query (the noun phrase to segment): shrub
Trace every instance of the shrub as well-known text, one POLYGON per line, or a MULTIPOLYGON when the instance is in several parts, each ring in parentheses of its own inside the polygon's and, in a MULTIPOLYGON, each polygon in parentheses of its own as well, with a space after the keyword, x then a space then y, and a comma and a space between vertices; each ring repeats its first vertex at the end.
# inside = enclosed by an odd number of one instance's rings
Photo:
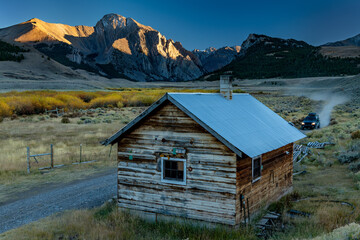
POLYGON ((70 123, 70 119, 66 117, 64 117, 61 119, 61 123, 68 124, 66 123, 70 123))
POLYGON ((344 151, 343 151, 338 155, 338 159, 341 164, 348 163, 350 163, 356 161, 360 158, 360 141, 358 141, 353 143, 348 147, 348 149, 344 151))
POLYGON ((0 101, 0 117, 8 117, 12 115, 12 111, 9 105, 6 103, 2 101, 0 101))
POLYGON ((96 98, 90 101, 89 105, 93 108, 102 107, 117 106, 119 102, 123 102, 123 97, 119 94, 112 94, 105 96, 96 98))
POLYGON ((334 125, 338 123, 335 119, 331 119, 329 125, 334 125))
POLYGON ((351 133, 351 138, 354 139, 360 139, 360 130, 358 130, 351 133))
POLYGON ((16 114, 14 114, 11 116, 11 120, 14 120, 18 118, 16 114))
POLYGON ((59 94, 61 95, 57 95, 56 98, 57 99, 61 100, 65 105, 67 108, 72 109, 82 109, 86 108, 86 103, 81 99, 75 96, 64 94, 59 94))
POLYGON ((338 157, 338 159, 341 164, 350 163, 359 159, 359 153, 355 152, 345 152, 341 153, 338 157))
POLYGON ((3 117, 0 116, 0 123, 3 122, 3 117))
POLYGON ((86 103, 88 103, 92 100, 102 95, 101 93, 91 92, 84 92, 80 91, 82 92, 76 92, 72 93, 74 94, 79 98, 86 103))
POLYGON ((352 223, 348 225, 346 225, 344 226, 336 229, 331 232, 315 238, 312 239, 314 240, 342 240, 359 239, 360 237, 360 225, 356 223, 352 223))
POLYGON ((356 172, 360 171, 360 161, 355 161, 357 162, 353 162, 349 164, 349 170, 354 171, 352 172, 356 172))

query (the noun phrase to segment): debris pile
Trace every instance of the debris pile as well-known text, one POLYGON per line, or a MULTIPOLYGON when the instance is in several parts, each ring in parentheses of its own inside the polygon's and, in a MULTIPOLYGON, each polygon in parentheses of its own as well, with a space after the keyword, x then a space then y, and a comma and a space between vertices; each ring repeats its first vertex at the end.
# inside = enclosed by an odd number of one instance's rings
POLYGON ((264 216, 262 217, 256 225, 256 228, 259 230, 258 237, 266 238, 271 235, 274 231, 277 231, 283 228, 283 225, 281 219, 281 214, 280 214, 273 212, 269 212, 264 216))
POLYGON ((316 141, 314 142, 309 142, 307 145, 307 147, 313 148, 322 149, 326 146, 324 145, 334 145, 334 143, 329 142, 325 142, 321 143, 316 141))

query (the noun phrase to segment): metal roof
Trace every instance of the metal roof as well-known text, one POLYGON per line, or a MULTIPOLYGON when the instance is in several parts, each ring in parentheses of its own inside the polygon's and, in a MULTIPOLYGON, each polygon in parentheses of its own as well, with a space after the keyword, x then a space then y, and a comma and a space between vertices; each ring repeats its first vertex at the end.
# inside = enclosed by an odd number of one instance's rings
POLYGON ((242 152, 250 157, 254 157, 281 147, 306 137, 305 135, 255 98, 248 94, 233 94, 233 100, 228 100, 218 93, 168 93, 150 107, 125 127, 108 139, 102 143, 106 145, 112 143, 123 134, 166 100, 168 100, 181 109, 218 139, 232 150, 240 156, 242 152))

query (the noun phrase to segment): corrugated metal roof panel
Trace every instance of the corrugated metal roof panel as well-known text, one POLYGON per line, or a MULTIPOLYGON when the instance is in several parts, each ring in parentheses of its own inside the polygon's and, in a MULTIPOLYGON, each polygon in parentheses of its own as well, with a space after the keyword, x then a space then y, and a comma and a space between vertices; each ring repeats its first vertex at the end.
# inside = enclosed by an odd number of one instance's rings
POLYGON ((210 94, 196 93, 192 94, 186 93, 169 93, 169 96, 223 138, 235 147, 250 157, 254 157, 259 155, 279 148, 285 145, 307 137, 270 109, 249 94, 233 94, 233 100, 227 100, 219 94, 210 94))

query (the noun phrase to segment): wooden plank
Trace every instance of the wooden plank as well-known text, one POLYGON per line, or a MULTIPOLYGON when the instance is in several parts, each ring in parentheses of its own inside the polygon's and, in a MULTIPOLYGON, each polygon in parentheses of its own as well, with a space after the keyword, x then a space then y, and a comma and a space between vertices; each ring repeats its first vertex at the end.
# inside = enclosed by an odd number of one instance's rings
POLYGON ((142 123, 124 136, 119 143, 118 148, 119 155, 118 170, 118 186, 119 206, 145 211, 158 212, 164 212, 170 215, 179 215, 201 220, 235 224, 236 206, 236 155, 202 127, 172 104, 166 104, 144 119, 142 123), (191 168, 187 173, 186 185, 177 185, 161 182, 161 173, 158 168, 160 154, 172 154, 174 148, 181 148, 185 152, 180 156, 186 158, 187 168, 191 168), (151 156, 152 161, 145 159, 151 156), (133 156, 133 160, 129 160, 129 156, 133 156))
MULTIPOLYGON (((249 202, 249 208, 250 214, 259 209, 264 204, 275 200, 291 187, 292 181, 292 175, 293 147, 291 143, 283 147, 262 155, 262 163, 263 167, 261 179, 254 183, 252 183, 251 174, 251 158, 237 159, 237 185, 237 203, 240 203, 240 196, 242 193, 249 202), (284 154, 287 150, 290 154, 284 154)), ((240 207, 237 207, 236 214, 236 220, 239 224, 243 218, 243 214, 240 207)))
POLYGON ((155 160, 156 158, 156 156, 148 154, 136 153, 122 152, 118 152, 118 155, 121 156, 126 156, 130 157, 131 156, 139 158, 147 159, 151 159, 155 160))
POLYGON ((201 220, 210 222, 226 224, 231 225, 235 225, 234 217, 221 214, 221 215, 217 214, 213 214, 205 212, 206 213, 199 211, 187 211, 182 208, 178 209, 177 208, 165 209, 139 204, 132 204, 131 202, 127 202, 123 200, 121 200, 118 204, 119 207, 127 208, 147 212, 151 212, 158 213, 166 215, 175 216, 194 219, 197 220, 201 220))

